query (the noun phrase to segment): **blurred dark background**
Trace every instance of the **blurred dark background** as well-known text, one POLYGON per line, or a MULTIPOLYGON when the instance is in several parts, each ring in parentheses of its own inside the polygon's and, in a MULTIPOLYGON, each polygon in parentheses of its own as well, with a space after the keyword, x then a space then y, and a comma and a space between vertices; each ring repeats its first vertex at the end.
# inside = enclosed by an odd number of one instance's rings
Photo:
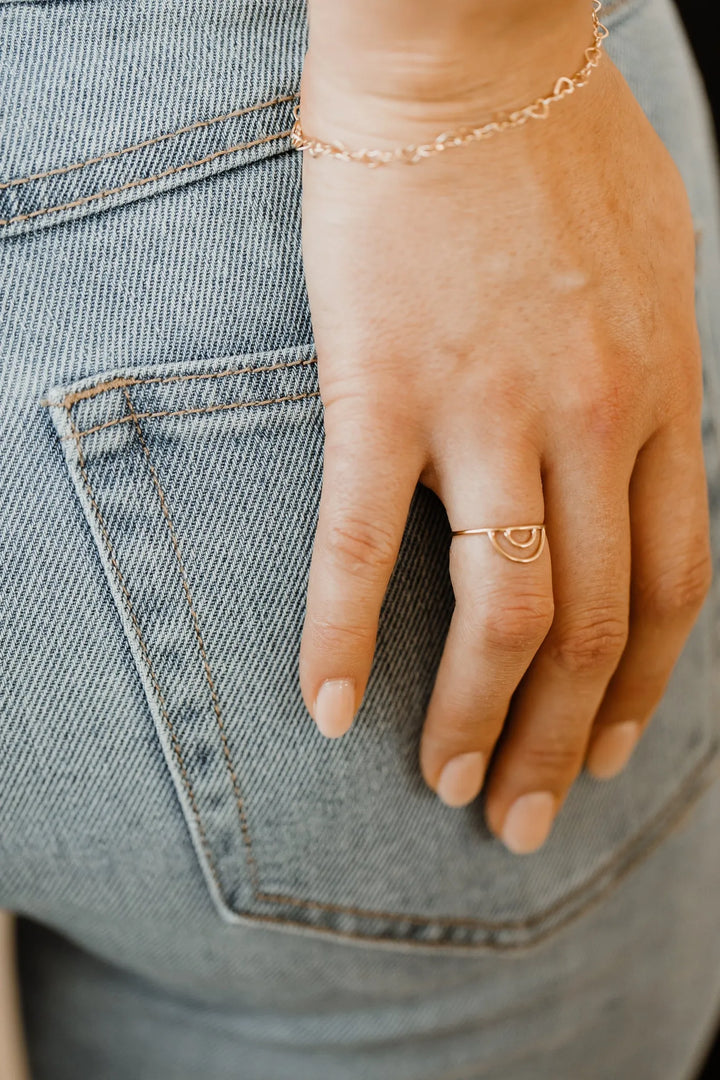
POLYGON ((720 75, 718 60, 718 47, 714 24, 716 5, 710 0, 676 0, 687 29, 701 69, 714 110, 716 129, 720 131, 720 75))
MULTIPOLYGON (((716 129, 720 137, 720 74, 718 60, 718 46, 714 27, 715 5, 711 0, 676 0, 685 24, 703 75, 714 112, 716 129)), ((716 1080, 720 1075, 720 1035, 719 1035, 698 1080, 716 1080)))

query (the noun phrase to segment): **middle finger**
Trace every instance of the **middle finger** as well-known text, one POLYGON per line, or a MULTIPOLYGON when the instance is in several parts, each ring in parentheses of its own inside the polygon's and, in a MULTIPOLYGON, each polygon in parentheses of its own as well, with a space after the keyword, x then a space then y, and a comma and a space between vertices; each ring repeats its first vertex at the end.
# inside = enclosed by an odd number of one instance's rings
MULTIPOLYGON (((511 697, 552 620, 551 574, 547 549, 534 542, 539 558, 521 566, 500 556, 487 535, 454 536, 450 556, 450 570, 455 596, 455 608, 426 716, 421 747, 421 765, 426 781, 448 805, 461 806, 472 800, 480 789, 486 766, 503 725, 511 697)), ((518 445, 510 455, 497 447, 490 453, 459 454, 444 471, 439 486, 452 526, 457 529, 541 524, 544 516, 539 460, 536 450, 518 445)), ((521 533, 517 539, 531 541, 530 534, 521 533)))

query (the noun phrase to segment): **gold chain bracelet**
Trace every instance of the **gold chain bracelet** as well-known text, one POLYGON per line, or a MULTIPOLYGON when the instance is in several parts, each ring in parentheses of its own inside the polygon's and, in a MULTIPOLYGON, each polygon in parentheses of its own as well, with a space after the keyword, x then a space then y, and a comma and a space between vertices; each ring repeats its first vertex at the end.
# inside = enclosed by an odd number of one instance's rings
POLYGON ((593 0, 592 16, 593 42, 584 52, 585 65, 573 75, 558 78, 550 95, 539 98, 523 108, 507 113, 499 114, 480 127, 459 129, 442 133, 431 142, 419 145, 411 144, 391 150, 363 149, 352 151, 339 142, 324 142, 306 135, 302 128, 299 103, 294 109, 295 120, 291 133, 291 144, 297 151, 306 151, 313 157, 331 157, 343 161, 360 163, 372 168, 395 163, 413 164, 449 148, 461 146, 487 138, 497 133, 521 126, 531 119, 546 119, 551 104, 568 96, 587 83, 593 69, 599 64, 602 53, 602 43, 608 35, 608 30, 600 20, 601 0, 593 0))

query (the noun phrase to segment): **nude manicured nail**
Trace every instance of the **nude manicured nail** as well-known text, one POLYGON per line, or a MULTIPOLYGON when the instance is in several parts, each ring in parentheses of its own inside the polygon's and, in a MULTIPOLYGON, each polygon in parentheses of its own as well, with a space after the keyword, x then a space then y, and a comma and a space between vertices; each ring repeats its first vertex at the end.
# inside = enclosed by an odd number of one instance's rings
POLYGON ((551 829, 555 814, 555 798, 550 792, 534 792, 522 796, 514 802, 507 813, 501 835, 502 841, 511 852, 519 855, 532 853, 543 845, 551 829))
POLYGON ((355 684, 353 679, 349 678, 326 680, 321 686, 316 699, 313 715, 316 724, 322 734, 329 738, 337 738, 345 734, 352 724, 355 713, 355 684))
POLYGON ((633 720, 602 727, 594 741, 586 762, 586 768, 595 778, 603 780, 610 779, 617 775, 627 764, 639 739, 641 726, 633 720))
POLYGON ((482 786, 485 769, 485 755, 479 752, 470 752, 458 756, 452 759, 444 766, 436 786, 436 792, 439 798, 447 805, 451 807, 458 807, 465 806, 476 798, 482 786))

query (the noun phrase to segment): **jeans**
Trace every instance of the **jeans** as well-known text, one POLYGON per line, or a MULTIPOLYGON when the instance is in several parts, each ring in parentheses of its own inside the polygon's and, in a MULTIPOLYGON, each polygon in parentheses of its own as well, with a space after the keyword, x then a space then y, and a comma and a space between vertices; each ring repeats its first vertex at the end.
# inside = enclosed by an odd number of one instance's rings
MULTIPOLYGON (((457 1078, 670 1080, 691 1077, 720 1005, 718 710, 718 591, 710 595, 654 719, 627 772, 609 784, 579 778, 544 849, 523 859, 511 855, 485 829, 480 806, 451 811, 424 786, 417 767, 419 734, 454 602, 448 572, 449 525, 440 501, 419 485, 383 610, 369 687, 351 734, 333 743, 318 734, 301 701, 296 668, 322 471, 323 415, 300 250, 300 160, 288 138, 307 37, 301 0, 53 0, 0 2, 0 349, 3 447, 0 456, 0 905, 21 913, 20 970, 31 1056, 37 1080, 187 1080, 201 1072, 210 1080, 453 1080, 457 1078)), ((704 439, 716 551, 720 556, 720 241, 714 149, 701 87, 670 0, 617 0, 606 4, 607 47, 681 169, 692 203, 698 246, 697 303, 705 366, 704 439)))

